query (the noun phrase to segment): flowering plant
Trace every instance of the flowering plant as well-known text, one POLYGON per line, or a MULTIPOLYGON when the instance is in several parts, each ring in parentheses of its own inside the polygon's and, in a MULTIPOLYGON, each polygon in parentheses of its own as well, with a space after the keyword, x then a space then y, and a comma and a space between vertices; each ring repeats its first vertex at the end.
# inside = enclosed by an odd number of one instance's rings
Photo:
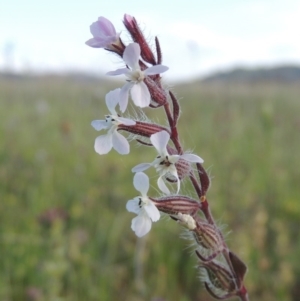
POLYGON ((243 281, 247 270, 246 266, 240 258, 228 248, 221 231, 217 226, 212 215, 206 195, 210 185, 210 179, 203 165, 204 161, 201 157, 184 151, 180 141, 177 127, 179 118, 180 108, 179 102, 172 92, 162 86, 160 74, 168 70, 166 66, 162 65, 162 54, 159 41, 155 37, 155 47, 156 53, 154 54, 144 36, 135 18, 129 15, 125 14, 123 22, 133 41, 126 46, 117 33, 113 24, 104 17, 99 17, 98 21, 93 23, 90 28, 93 38, 85 43, 93 48, 103 48, 120 56, 124 61, 125 67, 107 73, 107 75, 126 75, 127 83, 122 87, 109 92, 106 96, 106 104, 110 114, 105 116, 105 120, 92 120, 92 126, 97 130, 107 130, 107 134, 97 137, 95 141, 95 151, 101 155, 107 153, 113 148, 122 155, 128 154, 130 150, 128 140, 118 132, 127 132, 141 145, 154 147, 158 153, 155 159, 150 163, 140 163, 131 169, 134 173, 133 184, 140 195, 128 201, 126 207, 128 211, 138 215, 132 219, 131 228, 138 237, 146 235, 150 230, 153 222, 157 222, 160 218, 160 212, 168 215, 175 221, 187 229, 189 236, 195 247, 195 253, 199 261, 197 266, 200 271, 202 281, 209 294, 215 298, 224 300, 233 297, 238 297, 244 301, 249 300, 246 288, 243 281), (125 113, 127 109, 129 94, 135 106, 141 109, 147 107, 155 109, 163 108, 169 126, 158 125, 150 121, 134 120, 120 115, 115 111, 118 104, 121 113, 125 113), (157 184, 162 193, 158 198, 147 195, 150 185, 148 176, 143 172, 153 166, 159 174, 157 184), (180 194, 180 182, 187 178, 194 188, 197 199, 180 194), (171 185, 176 184, 175 190, 171 185))

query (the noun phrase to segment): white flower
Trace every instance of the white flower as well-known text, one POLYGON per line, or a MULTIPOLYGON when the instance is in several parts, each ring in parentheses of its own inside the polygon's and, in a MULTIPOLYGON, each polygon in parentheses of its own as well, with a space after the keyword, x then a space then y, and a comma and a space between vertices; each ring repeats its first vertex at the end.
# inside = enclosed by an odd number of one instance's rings
POLYGON ((139 215, 132 219, 131 227, 132 229, 138 237, 142 237, 150 231, 153 222, 159 221, 160 215, 159 211, 153 202, 148 198, 147 193, 149 189, 149 179, 147 175, 141 172, 135 174, 133 182, 135 189, 141 193, 141 196, 140 196, 128 201, 126 205, 126 209, 130 212, 137 213, 135 214, 139 215))
POLYGON ((107 94, 105 98, 107 107, 111 114, 109 115, 105 115, 105 120, 95 120, 90 123, 97 131, 104 129, 108 130, 107 134, 105 135, 98 136, 95 141, 94 147, 96 152, 100 154, 105 154, 109 152, 113 148, 120 154, 129 154, 129 144, 125 137, 124 137, 117 131, 118 125, 122 124, 130 126, 137 124, 133 120, 121 117, 116 113, 115 108, 119 101, 120 89, 115 89, 107 94))
POLYGON ((121 88, 120 97, 120 109, 123 113, 126 110, 128 102, 128 95, 130 89, 132 99, 136 106, 141 107, 145 107, 149 106, 151 99, 150 93, 144 81, 145 77, 149 75, 153 75, 162 73, 168 70, 168 67, 161 65, 156 65, 148 68, 142 71, 139 65, 139 59, 141 51, 139 44, 135 43, 130 43, 125 49, 123 55, 123 59, 126 64, 130 69, 126 68, 118 69, 115 71, 108 72, 107 75, 118 75, 125 74, 128 82, 121 88))
POLYGON ((164 176, 172 176, 176 179, 177 183, 177 194, 180 189, 180 182, 175 164, 180 158, 189 162, 195 162, 204 163, 203 159, 198 156, 193 154, 173 155, 169 155, 167 149, 167 145, 170 138, 169 132, 163 131, 152 134, 150 138, 151 142, 158 152, 158 155, 155 160, 151 163, 142 163, 136 166, 131 170, 134 172, 140 172, 145 170, 152 166, 153 166, 160 175, 157 182, 158 186, 162 192, 167 193, 165 194, 170 194, 170 192, 163 180, 164 176))

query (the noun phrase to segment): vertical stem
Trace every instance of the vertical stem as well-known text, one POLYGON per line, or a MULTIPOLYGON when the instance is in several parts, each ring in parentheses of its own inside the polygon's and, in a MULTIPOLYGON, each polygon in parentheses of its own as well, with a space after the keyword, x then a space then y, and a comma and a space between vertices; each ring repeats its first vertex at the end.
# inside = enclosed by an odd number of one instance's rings
POLYGON ((170 106, 169 103, 166 103, 164 106, 165 112, 171 129, 171 131, 174 126, 173 118, 170 110, 170 106))
POLYGON ((209 204, 206 197, 204 196, 202 196, 200 200, 201 200, 202 205, 201 209, 206 218, 206 219, 210 224, 215 225, 215 224, 214 220, 210 211, 209 204))
POLYGON ((200 186, 195 177, 193 173, 190 174, 190 179, 194 187, 199 198, 201 198, 202 194, 202 191, 200 186))

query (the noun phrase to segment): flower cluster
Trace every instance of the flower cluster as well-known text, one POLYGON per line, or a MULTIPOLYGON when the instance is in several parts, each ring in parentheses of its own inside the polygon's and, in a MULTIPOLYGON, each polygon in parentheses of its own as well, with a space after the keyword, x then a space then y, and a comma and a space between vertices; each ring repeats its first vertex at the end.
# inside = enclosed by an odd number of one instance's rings
POLYGON ((160 219, 161 213, 167 214, 185 228, 194 244, 202 280, 208 292, 217 299, 224 299, 236 296, 243 300, 248 300, 246 288, 243 284, 243 279, 246 272, 246 266, 235 254, 228 249, 221 231, 216 225, 210 211, 206 195, 210 185, 210 180, 206 171, 203 167, 204 160, 197 155, 184 151, 180 141, 177 127, 178 123, 180 108, 178 101, 172 92, 163 87, 161 80, 161 74, 167 71, 168 67, 162 65, 162 55, 159 41, 155 37, 155 52, 153 52, 139 27, 135 17, 125 14, 123 22, 132 39, 132 43, 125 45, 111 22, 104 17, 100 17, 89 27, 93 37, 85 43, 94 48, 102 48, 118 55, 123 59, 124 68, 106 73, 110 76, 125 75, 126 83, 121 87, 107 93, 105 100, 109 114, 105 115, 105 119, 92 121, 91 125, 97 130, 106 130, 106 134, 97 137, 94 146, 96 152, 101 155, 106 154, 113 148, 120 154, 125 155, 130 153, 129 137, 140 145, 154 148, 157 153, 156 157, 146 163, 140 163, 132 167, 133 177, 133 185, 140 195, 128 201, 126 207, 128 211, 136 214, 131 223, 131 228, 139 238, 146 235, 152 227, 152 222, 156 222, 160 219), (127 107, 129 97, 138 110, 148 107, 155 109, 163 108, 168 122, 168 126, 159 125, 144 118, 129 118, 127 107), (150 185, 149 178, 144 172, 153 166, 157 173, 157 185, 161 192, 161 196, 155 197, 147 195, 150 185), (189 180, 194 188, 197 199, 181 194, 181 182, 185 180, 189 180), (120 132, 127 134, 126 138, 120 132))

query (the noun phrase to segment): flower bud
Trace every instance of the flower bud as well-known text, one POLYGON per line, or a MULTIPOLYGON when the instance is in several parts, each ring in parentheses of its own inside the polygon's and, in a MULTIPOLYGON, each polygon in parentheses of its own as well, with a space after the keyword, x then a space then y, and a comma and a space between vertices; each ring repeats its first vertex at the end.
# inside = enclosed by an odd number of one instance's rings
POLYGON ((177 170, 178 176, 181 181, 183 179, 190 174, 192 168, 191 167, 191 162, 189 162, 183 159, 179 159, 175 166, 177 170))
MULTIPOLYGON (((194 238, 199 246, 200 246, 205 249, 210 251, 215 252, 215 256, 220 253, 219 252, 223 250, 224 246, 222 237, 219 229, 214 225, 212 225, 204 221, 200 220, 200 218, 197 218, 196 223, 196 228, 192 231, 194 238)), ((203 260, 204 260, 201 254, 197 253, 198 257, 203 260)))
POLYGON ((148 88, 149 91, 151 96, 152 100, 159 105, 165 105, 163 104, 167 103, 167 94, 165 90, 155 81, 149 76, 147 76, 144 80, 144 82, 148 88))
POLYGON ((208 174, 204 168, 201 163, 197 163, 197 168, 200 180, 202 192, 202 196, 205 196, 210 186, 210 179, 208 175, 208 174))
POLYGON ((177 99, 173 93, 171 92, 173 91, 169 91, 169 94, 172 101, 173 109, 173 119, 174 125, 176 125, 179 118, 180 112, 180 107, 177 99))
POLYGON ((155 204, 158 209, 163 212, 170 215, 176 215, 181 214, 194 215, 200 208, 201 204, 197 201, 185 196, 175 195, 171 195, 173 196, 168 196, 157 199, 151 199, 155 204))
POLYGON ((202 275, 201 279, 204 283, 206 288, 211 295, 216 298, 221 299, 229 297, 237 294, 238 290, 236 283, 235 278, 229 268, 220 262, 216 261, 211 261, 209 262, 202 262, 198 265, 202 271, 202 275))
POLYGON ((152 123, 151 123, 136 121, 136 124, 132 126, 127 126, 123 124, 121 124, 118 126, 118 130, 123 130, 135 135, 138 135, 144 137, 150 138, 151 136, 152 135, 158 132, 164 131, 168 132, 170 131, 166 128, 162 126, 152 123))
POLYGON ((140 45, 141 51, 141 56, 143 60, 153 65, 157 65, 154 55, 149 46, 142 32, 139 27, 135 18, 125 13, 123 22, 126 28, 129 32, 134 42, 138 43, 140 45))

